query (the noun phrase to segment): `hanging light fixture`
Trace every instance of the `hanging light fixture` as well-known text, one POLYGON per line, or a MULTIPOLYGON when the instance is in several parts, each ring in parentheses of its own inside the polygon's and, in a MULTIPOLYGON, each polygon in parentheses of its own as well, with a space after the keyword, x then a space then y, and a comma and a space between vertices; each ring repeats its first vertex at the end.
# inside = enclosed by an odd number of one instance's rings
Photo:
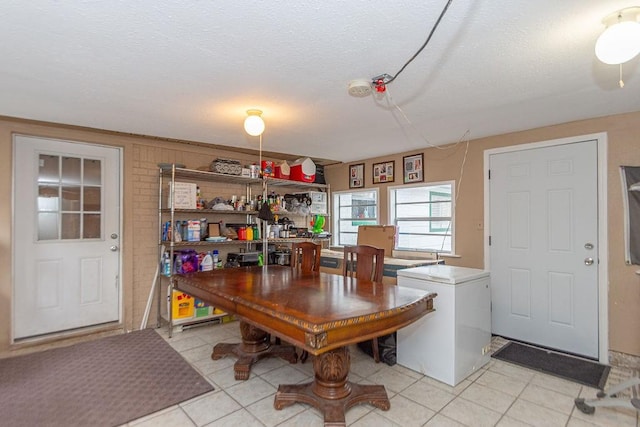
POLYGON ((600 61, 607 64, 620 66, 620 77, 619 84, 621 88, 624 86, 622 75, 622 64, 632 59, 640 53, 640 7, 629 7, 609 15, 602 20, 607 27, 603 33, 599 36, 595 46, 595 54, 600 61))
POLYGON ((260 136, 264 132, 265 128, 265 124, 261 116, 263 111, 255 109, 251 109, 247 111, 247 116, 244 122, 244 128, 247 133, 252 136, 260 136))

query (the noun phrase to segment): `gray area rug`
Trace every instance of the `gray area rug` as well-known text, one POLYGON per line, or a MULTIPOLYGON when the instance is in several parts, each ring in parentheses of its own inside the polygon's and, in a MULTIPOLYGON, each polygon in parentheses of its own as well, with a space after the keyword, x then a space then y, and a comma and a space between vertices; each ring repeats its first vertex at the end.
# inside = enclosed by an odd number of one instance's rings
POLYGON ((212 386, 152 329, 146 329, 141 331, 110 337, 57 349, 0 360, 0 425, 12 426, 116 426, 165 408, 212 390, 212 386))

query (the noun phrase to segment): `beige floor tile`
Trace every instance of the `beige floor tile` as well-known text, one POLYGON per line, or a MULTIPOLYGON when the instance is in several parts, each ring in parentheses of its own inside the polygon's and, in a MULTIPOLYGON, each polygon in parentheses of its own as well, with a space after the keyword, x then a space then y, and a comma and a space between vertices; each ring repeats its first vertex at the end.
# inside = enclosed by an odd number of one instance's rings
POLYGON ((270 427, 276 426, 283 422, 308 409, 308 406, 300 404, 294 404, 277 411, 274 407, 274 396, 269 396, 246 407, 247 410, 256 418, 262 422, 265 426, 270 427))
POLYGON ((519 380, 527 382, 531 380, 536 373, 536 371, 519 366, 514 364, 496 360, 488 369, 491 371, 499 373, 503 375, 519 379, 519 380))
POLYGON ((244 407, 249 405, 268 396, 275 395, 276 388, 264 380, 256 376, 245 381, 227 388, 225 390, 229 395, 244 407))
POLYGON ((520 394, 527 384, 527 382, 519 379, 501 374, 491 370, 486 370, 476 381, 476 383, 516 396, 520 394))
POLYGON ((438 388, 442 390, 455 395, 459 395, 463 391, 470 385, 473 383, 469 380, 465 379, 455 386, 451 386, 435 379, 426 376, 421 379, 421 381, 438 388))
POLYGON ((464 425, 454 420, 444 416, 440 414, 436 414, 435 416, 428 421, 425 425, 425 427, 465 427, 464 425))
POLYGON ((518 399, 505 414, 511 418, 536 426, 543 427, 560 427, 565 426, 570 416, 564 414, 524 400, 518 399))
POLYGON ((240 404, 229 396, 226 392, 221 391, 206 396, 200 399, 192 400, 184 404, 179 405, 184 411, 194 422, 197 426, 202 426, 232 413, 242 408, 240 404))
POLYGON ((133 427, 191 427, 196 426, 180 407, 174 406, 131 422, 127 425, 133 427))
POLYGON ((388 368, 383 368, 366 379, 376 384, 384 385, 385 389, 389 392, 397 393, 405 389, 417 381, 417 379, 388 368))
POLYGON ((286 364, 286 365, 280 367, 267 372, 260 377, 267 381, 275 387, 277 388, 280 384, 297 384, 303 382, 307 382, 312 380, 312 378, 294 367, 295 365, 286 364))
POLYGON ((545 407, 565 414, 570 415, 574 407, 574 398, 565 394, 550 390, 530 383, 521 394, 519 398, 545 407))
POLYGON ((298 414, 286 421, 279 425, 278 427, 324 427, 324 421, 322 417, 311 409, 309 409, 298 414))
POLYGON ((536 373, 529 383, 570 396, 574 398, 579 394, 583 386, 577 383, 553 376, 541 373, 536 373))
POLYGON ((572 413, 572 417, 581 420, 603 427, 636 427, 638 422, 638 412, 630 409, 618 409, 603 407, 597 407, 594 414, 585 414, 576 408, 575 407, 572 413))
POLYGON ((502 416, 502 414, 482 406, 476 403, 461 398, 457 398, 446 406, 441 412, 442 415, 455 420, 467 426, 479 427, 494 426, 502 416))
POLYGON ((378 414, 404 427, 418 427, 423 425, 436 414, 435 412, 419 404, 400 395, 397 395, 390 399, 391 406, 389 410, 385 411, 378 409, 375 410, 378 414))
POLYGON ((235 412, 206 425, 206 427, 228 427, 232 426, 253 427, 264 427, 264 424, 257 419, 253 416, 245 409, 240 410, 235 412))
POLYGON ((494 411, 504 414, 515 400, 515 396, 487 387, 477 383, 473 383, 460 394, 460 397, 478 404, 494 411))
POLYGON ((181 351, 180 353, 187 361, 191 363, 205 359, 210 359, 212 351, 212 347, 208 344, 204 343, 203 345, 196 347, 188 349, 189 350, 181 351))
POLYGON ((386 418, 379 414, 374 412, 371 412, 349 425, 355 427, 369 427, 373 426, 378 427, 404 427, 403 424, 396 423, 386 418))
POLYGON ((504 415, 496 425, 496 427, 529 427, 532 425, 512 418, 504 415))
POLYGON ((440 389, 421 380, 408 387, 399 394, 405 397, 436 412, 443 408, 448 403, 455 398, 455 395, 440 389))

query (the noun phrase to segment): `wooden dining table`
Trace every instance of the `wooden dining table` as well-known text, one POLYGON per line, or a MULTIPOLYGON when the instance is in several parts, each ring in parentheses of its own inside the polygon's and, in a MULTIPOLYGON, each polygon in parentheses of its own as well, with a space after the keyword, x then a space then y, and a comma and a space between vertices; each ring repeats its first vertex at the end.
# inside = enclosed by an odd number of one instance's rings
POLYGON ((264 357, 279 356, 292 363, 296 362, 296 347, 313 355, 314 379, 306 384, 280 385, 275 397, 274 405, 277 410, 301 401, 312 405, 323 413, 326 426, 345 426, 345 410, 359 403, 369 403, 384 410, 390 409, 390 403, 383 385, 362 385, 348 381, 350 362, 349 345, 391 333, 413 322, 433 310, 435 293, 345 277, 339 275, 317 272, 302 272, 286 266, 269 265, 261 267, 245 267, 175 276, 175 287, 239 317, 242 343, 222 343, 215 346, 212 355, 214 359, 234 354, 238 359, 233 369, 237 379, 249 379, 251 365, 264 357), (271 343, 270 334, 289 344, 278 346, 271 343))

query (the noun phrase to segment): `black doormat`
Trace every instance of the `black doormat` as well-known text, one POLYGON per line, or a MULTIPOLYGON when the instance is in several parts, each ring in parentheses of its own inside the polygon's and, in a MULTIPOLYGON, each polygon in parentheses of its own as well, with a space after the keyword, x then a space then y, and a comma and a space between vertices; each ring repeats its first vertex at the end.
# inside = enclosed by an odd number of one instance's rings
POLYGON ((600 389, 604 388, 610 370, 609 366, 604 365, 579 358, 513 342, 510 342, 493 354, 491 357, 552 375, 592 387, 600 389))

